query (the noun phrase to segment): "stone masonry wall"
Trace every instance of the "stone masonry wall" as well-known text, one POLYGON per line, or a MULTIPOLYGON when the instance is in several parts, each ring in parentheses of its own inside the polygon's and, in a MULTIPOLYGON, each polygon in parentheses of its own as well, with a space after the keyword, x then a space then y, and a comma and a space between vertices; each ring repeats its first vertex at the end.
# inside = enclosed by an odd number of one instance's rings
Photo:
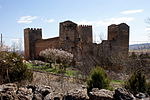
POLYGON ((108 40, 103 40, 102 43, 99 44, 93 43, 92 38, 93 40, 92 33, 92 26, 86 25, 79 25, 79 26, 75 23, 70 21, 60 22, 59 37, 47 39, 42 39, 42 31, 39 29, 25 29, 24 33, 25 45, 25 57, 29 59, 32 59, 37 58, 40 51, 45 49, 50 48, 62 49, 69 52, 73 53, 77 62, 81 62, 82 64, 86 64, 92 66, 98 65, 104 58, 111 57, 116 57, 121 55, 121 56, 125 58, 128 56, 129 36, 129 27, 127 24, 123 23, 116 25, 115 24, 108 26, 108 40))
POLYGON ((26 60, 27 59, 31 59, 35 58, 35 51, 36 53, 35 47, 35 43, 37 40, 41 40, 42 38, 42 29, 38 29, 34 28, 33 30, 33 28, 29 29, 31 28, 28 28, 24 29, 24 41, 25 55, 26 60))
POLYGON ((56 38, 45 39, 37 40, 35 43, 35 55, 36 53, 35 57, 37 58, 40 52, 40 51, 50 48, 58 48, 59 47, 58 43, 59 41, 59 37, 54 37, 56 38))

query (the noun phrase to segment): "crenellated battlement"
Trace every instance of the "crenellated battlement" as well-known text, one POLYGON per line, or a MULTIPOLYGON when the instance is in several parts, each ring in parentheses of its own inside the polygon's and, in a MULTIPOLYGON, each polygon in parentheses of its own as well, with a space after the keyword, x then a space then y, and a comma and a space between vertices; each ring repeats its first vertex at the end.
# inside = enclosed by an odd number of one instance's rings
POLYGON ((42 29, 40 28, 27 28, 24 30, 33 31, 37 31, 42 32, 42 29))
POLYGON ((79 28, 92 28, 92 25, 78 25, 79 28))
POLYGON ((83 43, 92 43, 92 25, 79 25, 78 28, 78 32, 83 43))

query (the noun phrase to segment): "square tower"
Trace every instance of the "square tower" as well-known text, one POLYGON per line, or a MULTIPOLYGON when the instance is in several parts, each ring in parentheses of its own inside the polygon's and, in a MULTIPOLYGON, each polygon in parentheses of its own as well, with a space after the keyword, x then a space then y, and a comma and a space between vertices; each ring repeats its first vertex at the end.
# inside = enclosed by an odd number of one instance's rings
POLYGON ((109 40, 111 44, 110 43, 111 47, 115 50, 113 51, 116 52, 122 55, 124 55, 125 58, 128 54, 129 44, 129 26, 127 24, 123 23, 122 23, 118 25, 113 24, 113 25, 108 26, 108 40, 109 40))
POLYGON ((74 51, 74 50, 76 47, 76 43, 79 36, 78 35, 77 28, 77 24, 72 22, 73 21, 66 21, 61 23, 60 23, 59 38, 59 42, 60 48, 63 48, 61 49, 66 50, 70 52, 74 51))
POLYGON ((90 25, 79 25, 78 27, 78 31, 80 39, 83 44, 92 43, 93 43, 92 30, 92 26, 90 25))
POLYGON ((24 59, 34 59, 35 57, 35 41, 41 39, 42 39, 42 29, 34 29, 36 28, 32 29, 34 28, 29 29, 31 28, 27 28, 25 29, 24 30, 24 42, 25 54, 24 54, 26 58, 24 59))

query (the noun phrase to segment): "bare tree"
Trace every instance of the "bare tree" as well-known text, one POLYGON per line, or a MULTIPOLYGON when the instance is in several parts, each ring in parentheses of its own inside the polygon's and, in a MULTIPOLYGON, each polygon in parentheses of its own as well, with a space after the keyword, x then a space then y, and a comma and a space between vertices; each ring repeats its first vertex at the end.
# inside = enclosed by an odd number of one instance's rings
POLYGON ((102 41, 103 40, 104 40, 106 36, 105 36, 103 32, 98 33, 100 34, 94 34, 94 43, 101 43, 102 41))
POLYGON ((9 51, 10 50, 9 46, 5 45, 4 41, 3 40, 1 47, 0 46, 0 51, 9 51))
POLYGON ((106 35, 105 37, 104 33, 101 32, 99 35, 99 38, 101 42, 105 39, 106 35))
POLYGON ((17 53, 22 54, 23 48, 22 44, 23 46, 23 44, 21 39, 17 39, 13 41, 12 40, 11 50, 12 52, 16 52, 17 53))

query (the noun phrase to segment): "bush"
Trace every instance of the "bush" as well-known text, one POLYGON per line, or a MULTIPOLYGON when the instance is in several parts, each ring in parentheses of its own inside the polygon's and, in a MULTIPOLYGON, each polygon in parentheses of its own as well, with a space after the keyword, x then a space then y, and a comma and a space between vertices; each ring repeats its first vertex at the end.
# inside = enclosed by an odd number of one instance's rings
POLYGON ((71 64, 73 60, 73 54, 70 53, 66 51, 57 49, 49 49, 51 48, 44 50, 40 52, 39 56, 43 58, 48 62, 51 64, 51 63, 55 63, 64 64, 62 65, 67 66, 71 64))
POLYGON ((141 92, 144 93, 146 92, 147 87, 145 75, 140 71, 137 71, 133 73, 133 74, 128 80, 125 84, 125 88, 132 92, 134 94, 141 92))
POLYGON ((87 86, 88 93, 89 92, 93 89, 92 88, 106 89, 109 89, 109 85, 110 81, 107 76, 103 69, 99 67, 94 68, 91 72, 91 73, 87 81, 88 88, 87 86))
POLYGON ((18 55, 14 53, 4 52, 0 52, 0 57, 1 55, 0 62, 0 70, 1 76, 2 80, 1 78, 1 83, 14 82, 28 79, 31 80, 32 78, 32 73, 27 70, 27 66, 22 62, 22 58, 18 55))

